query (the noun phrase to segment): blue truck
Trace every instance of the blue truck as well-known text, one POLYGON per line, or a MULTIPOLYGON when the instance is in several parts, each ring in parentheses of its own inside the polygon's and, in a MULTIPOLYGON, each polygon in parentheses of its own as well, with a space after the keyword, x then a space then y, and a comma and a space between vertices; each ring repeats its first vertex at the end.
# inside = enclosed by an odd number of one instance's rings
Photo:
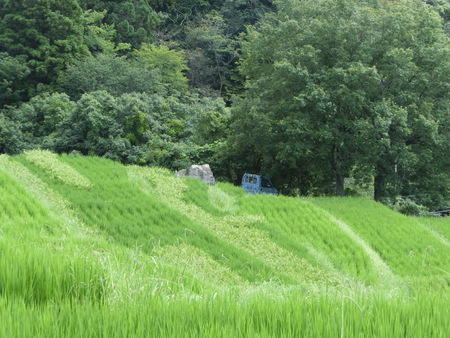
POLYGON ((245 173, 242 178, 241 187, 247 191, 247 192, 255 194, 255 193, 262 194, 272 194, 277 195, 278 193, 277 189, 273 185, 269 178, 261 175, 245 173))

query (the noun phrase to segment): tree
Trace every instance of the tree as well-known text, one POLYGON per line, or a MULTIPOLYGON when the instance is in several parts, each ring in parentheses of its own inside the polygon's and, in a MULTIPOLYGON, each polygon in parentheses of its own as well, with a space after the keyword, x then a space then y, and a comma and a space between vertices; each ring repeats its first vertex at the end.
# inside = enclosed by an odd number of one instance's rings
POLYGON ((201 19, 198 23, 192 22, 187 26, 186 31, 185 45, 189 60, 188 64, 189 68, 188 76, 191 86, 202 92, 210 93, 212 88, 220 96, 225 93, 225 87, 230 80, 230 74, 229 70, 231 66, 238 58, 233 46, 234 42, 230 34, 226 33, 226 27, 225 22, 222 16, 216 12, 212 12, 201 19))
POLYGON ((56 93, 51 94, 45 93, 34 97, 29 102, 24 103, 17 107, 9 107, 3 111, 3 130, 0 134, 4 135, 2 140, 0 136, 0 148, 3 148, 2 152, 13 154, 20 152, 26 149, 39 148, 53 149, 57 137, 57 133, 60 129, 62 124, 72 113, 75 105, 66 94, 56 93))
POLYGON ((82 7, 87 10, 91 10, 99 12, 106 12, 104 23, 115 27, 114 42, 118 45, 121 43, 128 43, 134 48, 139 48, 144 43, 149 43, 154 42, 156 26, 161 21, 161 17, 153 10, 152 6, 155 1, 147 0, 119 0, 111 1, 89 0, 79 0, 82 7))
POLYGON ((59 125, 53 149, 59 152, 65 152, 78 151, 85 155, 92 155, 101 156, 126 163, 156 165, 179 169, 180 161, 183 161, 182 165, 189 164, 187 147, 183 143, 184 122, 186 113, 190 111, 190 106, 180 102, 174 97, 165 98, 159 94, 139 93, 125 93, 119 96, 115 97, 104 90, 83 94, 76 103, 72 113, 59 125))
POLYGON ((245 27, 251 25, 255 25, 260 18, 266 13, 274 11, 274 6, 271 0, 225 0, 220 11, 225 20, 227 28, 226 27, 227 32, 233 36, 236 36, 245 31, 245 27))
POLYGON ((133 62, 123 57, 119 57, 109 53, 88 57, 74 62, 60 77, 58 82, 62 89, 74 99, 77 100, 85 93, 96 91, 104 90, 115 96, 119 96, 122 94, 135 92, 160 93, 164 92, 164 88, 161 83, 161 76, 157 70, 149 69, 144 67, 139 63, 133 62))
POLYGON ((192 103, 194 110, 187 118, 187 122, 190 126, 191 130, 191 134, 190 136, 193 142, 201 146, 218 142, 223 142, 226 140, 229 130, 230 110, 225 106, 225 102, 220 98, 213 99, 211 98, 203 98, 192 103))
POLYGON ((128 43, 123 43, 115 44, 114 39, 116 31, 113 24, 107 24, 103 22, 106 14, 106 10, 100 12, 92 10, 86 10, 83 14, 83 18, 84 32, 83 36, 84 42, 92 55, 96 55, 102 53, 111 55, 124 50, 129 50, 132 46, 128 43))
POLYGON ((418 154, 413 145, 418 131, 414 129, 414 106, 425 120, 432 121, 448 106, 448 87, 450 78, 439 73, 448 74, 449 46, 439 15, 421 2, 399 1, 356 1, 328 0, 299 2, 293 0, 278 2, 278 15, 268 15, 262 23, 250 29, 242 42, 243 54, 241 69, 247 80, 247 90, 243 99, 234 109, 235 133, 232 140, 235 150, 248 153, 254 168, 273 175, 279 185, 286 185, 291 192, 297 188, 302 192, 315 191, 328 192, 333 185, 337 195, 344 195, 344 179, 352 175, 359 177, 375 177, 376 198, 380 199, 388 186, 397 184, 397 193, 401 193, 406 180, 399 180, 397 175, 393 175, 395 166, 403 171, 406 179, 412 179, 411 173, 415 170, 412 158, 418 154), (433 107, 424 111, 425 101, 433 107))
POLYGON ((171 50, 167 47, 163 45, 145 44, 140 49, 135 51, 138 63, 150 71, 155 70, 160 74, 161 85, 165 87, 167 92, 171 94, 179 94, 185 92, 187 89, 187 79, 184 73, 188 69, 183 51, 171 50))
POLYGON ((21 152, 25 147, 21 132, 18 124, 13 121, 7 116, 4 113, 0 112, 0 154, 6 153, 9 154, 16 154, 21 152))
POLYGON ((23 0, 13 1, 5 0, 0 3, 0 52, 6 52, 31 70, 29 74, 22 79, 22 87, 28 92, 28 98, 34 96, 37 92, 44 91, 49 87, 53 86, 59 74, 67 65, 77 58, 85 56, 89 54, 87 47, 83 42, 83 28, 82 11, 76 0, 43 0, 37 1, 23 0))
POLYGON ((25 97, 25 91, 20 82, 29 75, 30 69, 22 62, 12 57, 7 53, 0 53, 0 109, 6 106, 4 105, 13 104, 22 101, 25 97))
POLYGON ((375 168, 375 196, 377 200, 398 194, 405 195, 428 195, 420 200, 432 208, 437 207, 438 200, 442 198, 442 189, 448 197, 448 185, 449 172, 439 164, 443 144, 448 141, 447 130, 441 126, 448 125, 449 114, 448 107, 449 103, 450 55, 449 42, 437 13, 433 13, 433 9, 419 2, 415 6, 404 7, 399 4, 393 4, 392 9, 383 16, 382 25, 391 29, 384 31, 383 37, 377 41, 389 45, 391 49, 383 48, 384 54, 375 64, 383 76, 382 98, 388 98, 400 110, 405 110, 403 133, 393 124, 390 129, 389 136, 390 142, 377 157, 375 168), (402 22, 403 30, 398 30, 396 22, 402 22), (411 35, 405 36, 406 31, 411 35))

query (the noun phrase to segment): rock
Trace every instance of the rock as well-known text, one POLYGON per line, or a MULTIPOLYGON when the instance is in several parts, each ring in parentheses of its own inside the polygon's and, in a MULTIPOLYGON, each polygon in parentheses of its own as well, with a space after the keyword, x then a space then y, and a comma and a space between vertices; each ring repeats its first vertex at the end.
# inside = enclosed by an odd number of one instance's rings
POLYGON ((212 170, 210 168, 209 164, 205 164, 201 165, 193 165, 186 169, 181 170, 177 172, 177 176, 186 176, 199 179, 203 181, 208 184, 215 184, 215 178, 214 178, 212 170))

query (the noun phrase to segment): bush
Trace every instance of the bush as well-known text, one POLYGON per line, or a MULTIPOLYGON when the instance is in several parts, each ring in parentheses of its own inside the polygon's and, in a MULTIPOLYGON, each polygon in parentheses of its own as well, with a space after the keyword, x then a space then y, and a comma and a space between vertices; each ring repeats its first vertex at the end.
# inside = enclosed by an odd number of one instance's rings
POLYGON ((401 196, 397 197, 395 202, 391 207, 395 210, 403 214, 412 216, 416 216, 427 215, 429 211, 426 207, 420 204, 412 199, 408 197, 399 197, 401 196))

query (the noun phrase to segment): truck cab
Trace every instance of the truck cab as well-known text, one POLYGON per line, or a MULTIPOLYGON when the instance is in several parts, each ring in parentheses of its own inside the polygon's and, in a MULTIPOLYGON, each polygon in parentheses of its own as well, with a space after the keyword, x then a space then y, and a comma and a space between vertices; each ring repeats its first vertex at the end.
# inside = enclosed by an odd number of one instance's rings
POLYGON ((278 193, 277 189, 273 185, 269 178, 261 175, 245 173, 242 178, 241 187, 245 189, 247 192, 255 194, 255 193, 262 194, 272 194, 277 195, 278 193))

